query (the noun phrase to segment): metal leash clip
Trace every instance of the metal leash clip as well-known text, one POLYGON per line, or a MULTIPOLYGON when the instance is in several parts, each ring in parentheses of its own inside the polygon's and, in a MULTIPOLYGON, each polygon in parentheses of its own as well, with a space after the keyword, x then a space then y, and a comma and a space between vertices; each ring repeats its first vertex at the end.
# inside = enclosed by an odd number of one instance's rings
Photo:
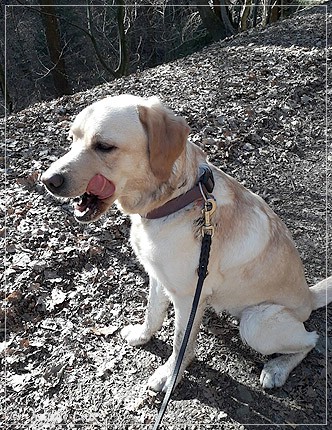
POLYGON ((216 202, 213 198, 209 198, 205 200, 204 210, 203 208, 202 212, 204 216, 204 224, 202 228, 202 235, 203 237, 207 234, 211 236, 211 238, 214 234, 214 227, 211 223, 211 217, 214 213, 216 210, 217 206, 216 202))

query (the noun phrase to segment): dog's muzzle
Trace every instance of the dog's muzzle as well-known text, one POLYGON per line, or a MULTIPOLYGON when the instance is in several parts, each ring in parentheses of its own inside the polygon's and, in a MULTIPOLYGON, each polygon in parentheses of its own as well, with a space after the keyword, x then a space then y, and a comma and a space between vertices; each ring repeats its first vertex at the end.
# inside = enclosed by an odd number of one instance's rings
POLYGON ((113 195, 115 191, 115 184, 100 174, 94 175, 89 182, 85 191, 80 197, 72 192, 68 192, 66 185, 66 180, 64 175, 56 173, 50 175, 46 172, 42 175, 41 180, 50 193, 58 197, 71 197, 75 198, 74 215, 77 221, 82 222, 89 222, 97 220, 108 208, 110 205, 110 199, 113 195))
POLYGON ((48 190, 53 194, 57 195, 61 195, 61 189, 62 189, 65 182, 65 179, 63 175, 56 173, 49 176, 45 174, 42 175, 41 180, 48 190))

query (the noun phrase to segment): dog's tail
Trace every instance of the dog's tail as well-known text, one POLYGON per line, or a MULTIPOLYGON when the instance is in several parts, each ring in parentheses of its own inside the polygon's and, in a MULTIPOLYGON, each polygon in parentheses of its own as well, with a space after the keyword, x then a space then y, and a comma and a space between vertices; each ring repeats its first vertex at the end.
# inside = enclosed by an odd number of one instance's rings
POLYGON ((313 310, 315 310, 321 307, 325 306, 329 303, 332 302, 332 276, 328 278, 321 281, 315 285, 310 288, 311 296, 312 296, 313 310))

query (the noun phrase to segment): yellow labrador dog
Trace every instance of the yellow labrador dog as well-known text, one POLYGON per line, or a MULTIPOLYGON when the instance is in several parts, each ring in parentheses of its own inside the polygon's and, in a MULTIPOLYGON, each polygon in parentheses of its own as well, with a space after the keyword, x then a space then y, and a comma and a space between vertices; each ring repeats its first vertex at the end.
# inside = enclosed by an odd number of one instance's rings
POLYGON ((215 187, 213 193, 218 207, 212 218, 215 230, 212 245, 209 268, 180 376, 194 356, 195 342, 204 310, 208 304, 218 312, 225 310, 240 318, 240 334, 243 341, 262 354, 268 355, 276 353, 282 354, 266 363, 259 380, 265 389, 282 386, 290 373, 317 343, 317 332, 306 332, 303 323, 314 310, 332 301, 332 276, 309 289, 305 279, 303 267, 289 232, 284 224, 262 199, 246 189, 236 181, 208 162, 202 150, 188 141, 189 127, 184 119, 176 116, 155 97, 147 99, 129 95, 122 95, 101 100, 84 109, 76 118, 71 128, 72 144, 70 151, 54 163, 42 176, 42 181, 53 195, 64 197, 81 197, 75 206, 75 216, 79 222, 94 222, 116 202, 121 211, 132 216, 131 245, 150 277, 149 299, 144 324, 126 326, 121 333, 131 346, 145 344, 162 325, 169 302, 173 303, 175 310, 175 332, 172 354, 165 364, 158 368, 149 380, 149 386, 155 391, 166 390, 175 362, 188 318, 197 281, 197 271, 201 242, 200 234, 202 199, 196 199, 173 213, 156 218, 149 216, 176 197, 180 198, 197 184, 200 167, 208 165, 213 172, 215 187))

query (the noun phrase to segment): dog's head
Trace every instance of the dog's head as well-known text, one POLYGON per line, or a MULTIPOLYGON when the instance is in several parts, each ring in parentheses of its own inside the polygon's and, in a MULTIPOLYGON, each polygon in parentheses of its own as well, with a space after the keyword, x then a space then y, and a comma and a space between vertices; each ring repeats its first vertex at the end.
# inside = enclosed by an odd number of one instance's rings
POLYGON ((185 147, 189 131, 189 127, 183 118, 175 116, 170 110, 166 109, 156 97, 145 99, 129 95, 123 95, 104 99, 91 105, 78 114, 73 123, 70 132, 72 143, 71 150, 50 166, 40 179, 54 196, 75 198, 81 196, 75 207, 75 216, 78 221, 85 222, 95 221, 108 210, 116 199, 127 212, 135 211, 146 194, 169 180, 175 161, 179 158, 185 147))

